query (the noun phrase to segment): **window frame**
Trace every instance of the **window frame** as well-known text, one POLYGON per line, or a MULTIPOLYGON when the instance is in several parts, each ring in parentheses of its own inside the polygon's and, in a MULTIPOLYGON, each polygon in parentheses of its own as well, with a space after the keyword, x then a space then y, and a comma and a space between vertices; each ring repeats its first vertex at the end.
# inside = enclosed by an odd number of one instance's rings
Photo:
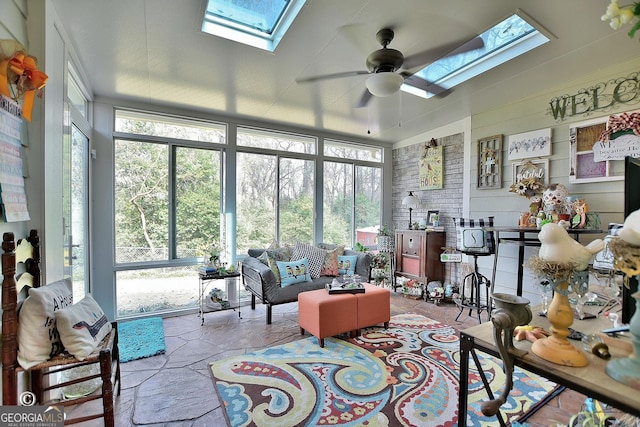
MULTIPOLYGON (((197 264, 201 261, 198 256, 185 258, 177 258, 176 213, 175 203, 176 199, 175 189, 176 169, 175 159, 177 148, 200 149, 220 152, 220 158, 219 178, 220 184, 220 202, 219 213, 224 212, 225 204, 225 159, 228 146, 228 133, 227 124, 211 121, 217 125, 225 125, 225 143, 206 142, 123 132, 113 131, 112 138, 114 145, 114 154, 112 176, 115 176, 115 141, 120 140, 157 144, 167 146, 168 154, 167 170, 168 174, 168 226, 167 230, 168 236, 167 242, 168 256, 167 260, 142 261, 121 263, 117 262, 116 251, 116 246, 112 247, 115 271, 131 270, 167 266, 185 266, 197 264)), ((181 120, 189 118, 158 113, 157 117, 174 117, 181 120)), ((115 108, 113 129, 115 130, 116 110, 133 111, 138 111, 124 108, 115 108)), ((221 220, 220 236, 224 235, 224 225, 221 220)), ((152 111, 139 111, 144 114, 155 115, 152 111)), ((114 241, 116 233, 114 221, 113 225, 114 241)), ((113 217, 115 220, 115 202, 113 208, 113 217)), ((114 202, 116 188, 114 183, 114 202)), ((197 119, 193 121, 203 121, 197 119)))

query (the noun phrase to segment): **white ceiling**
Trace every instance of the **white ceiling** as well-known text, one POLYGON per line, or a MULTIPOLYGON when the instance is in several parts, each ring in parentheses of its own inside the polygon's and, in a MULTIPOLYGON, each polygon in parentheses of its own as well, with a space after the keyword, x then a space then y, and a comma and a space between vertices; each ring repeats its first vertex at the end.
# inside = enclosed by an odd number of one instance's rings
POLYGON ((77 52, 95 96, 124 99, 319 129, 364 137, 371 131, 370 137, 390 142, 397 142, 471 115, 503 105, 564 84, 605 65, 632 59, 638 53, 638 41, 628 39, 625 30, 615 31, 599 19, 609 2, 604 0, 309 0, 274 54, 200 32, 205 0, 52 0, 77 52), (297 85, 296 78, 314 75, 366 69, 365 57, 379 46, 374 36, 379 28, 392 27, 397 35, 390 46, 399 50, 406 56, 448 43, 470 39, 514 12, 519 7, 557 38, 541 47, 459 86, 448 97, 425 99, 401 92, 388 98, 373 98, 366 108, 354 108, 364 89, 366 76, 357 76, 297 85))

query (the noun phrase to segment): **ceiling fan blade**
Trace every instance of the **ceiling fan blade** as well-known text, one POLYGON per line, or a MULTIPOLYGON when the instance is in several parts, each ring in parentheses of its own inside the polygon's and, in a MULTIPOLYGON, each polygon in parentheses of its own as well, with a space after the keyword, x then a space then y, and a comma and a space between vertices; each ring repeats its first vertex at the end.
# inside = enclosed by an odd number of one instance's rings
MULTIPOLYGON (((452 91, 434 83, 428 81, 422 78, 415 75, 406 75, 405 78, 404 83, 417 88, 433 94, 434 96, 443 97, 449 94, 452 91)), ((405 73, 402 74, 405 75, 405 73)))
POLYGON ((418 67, 423 68, 435 61, 439 59, 463 53, 474 50, 480 49, 485 46, 481 37, 477 37, 469 41, 460 44, 460 42, 454 42, 411 55, 405 57, 402 68, 407 69, 412 69, 418 67))
POLYGON ((314 82, 322 80, 332 79, 337 78, 348 77, 358 75, 370 74, 369 71, 353 71, 336 73, 323 75, 313 76, 302 78, 297 78, 296 81, 298 83, 305 83, 314 82))
POLYGON ((356 105, 356 108, 361 108, 366 106, 372 97, 373 96, 366 87, 358 102, 356 105))
POLYGON ((448 57, 468 52, 484 48, 484 42, 481 37, 477 37, 463 44, 462 45, 446 54, 444 57, 448 57))

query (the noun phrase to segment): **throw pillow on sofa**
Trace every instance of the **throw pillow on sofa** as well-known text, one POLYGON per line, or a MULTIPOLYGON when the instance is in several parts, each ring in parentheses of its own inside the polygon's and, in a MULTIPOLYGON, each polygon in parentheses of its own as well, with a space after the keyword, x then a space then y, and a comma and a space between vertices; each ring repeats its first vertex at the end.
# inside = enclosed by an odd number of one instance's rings
POLYGON ((339 275, 338 266, 338 259, 337 248, 332 250, 325 250, 325 257, 324 262, 321 269, 320 275, 323 276, 334 276, 334 277, 339 275))
POLYGON ((338 256, 338 268, 339 274, 355 274, 355 270, 357 261, 357 255, 345 255, 341 256, 338 256))
POLYGON ((266 249, 257 259, 270 268, 274 274, 277 283, 281 285, 281 279, 279 271, 277 265, 277 261, 285 262, 290 261, 290 257, 288 249, 281 250, 279 249, 266 249))
POLYGON ((316 279, 320 277, 321 270, 325 259, 325 252, 324 250, 309 244, 299 242, 294 245, 291 260, 299 260, 304 258, 308 260, 309 272, 312 279, 316 279))
POLYGON ((63 347, 56 325, 55 312, 73 304, 73 298, 71 280, 65 279, 37 288, 29 288, 29 295, 22 304, 19 313, 17 336, 18 340, 18 362, 25 370, 47 360, 62 351, 63 347))
POLYGON ((312 281, 309 271, 310 270, 308 260, 305 258, 287 262, 276 261, 281 279, 281 286, 284 287, 299 283, 312 281))
POLYGON ((332 244, 328 243, 318 243, 318 247, 325 250, 333 250, 335 249, 337 251, 337 255, 340 256, 344 255, 345 249, 345 245, 332 244))

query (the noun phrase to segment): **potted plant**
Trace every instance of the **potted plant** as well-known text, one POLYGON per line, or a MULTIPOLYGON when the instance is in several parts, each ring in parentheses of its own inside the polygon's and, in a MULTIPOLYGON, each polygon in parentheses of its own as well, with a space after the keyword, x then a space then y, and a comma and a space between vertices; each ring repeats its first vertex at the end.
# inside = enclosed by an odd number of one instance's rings
POLYGON ((386 224, 379 228, 378 238, 377 236, 378 244, 378 252, 394 252, 394 237, 393 232, 386 224))
POLYGON ((373 255, 371 266, 371 276, 375 284, 379 285, 389 278, 389 262, 388 253, 379 252, 373 255))

